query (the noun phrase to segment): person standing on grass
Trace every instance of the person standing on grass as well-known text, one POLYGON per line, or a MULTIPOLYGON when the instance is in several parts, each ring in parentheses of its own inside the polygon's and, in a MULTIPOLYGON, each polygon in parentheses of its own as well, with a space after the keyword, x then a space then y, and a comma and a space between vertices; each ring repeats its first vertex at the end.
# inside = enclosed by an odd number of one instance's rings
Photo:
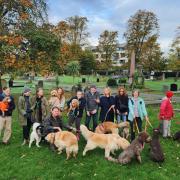
POLYGON ((86 119, 85 124, 88 129, 89 129, 89 125, 92 117, 93 120, 93 132, 97 126, 98 110, 98 105, 100 102, 100 97, 99 93, 98 93, 95 85, 93 85, 89 88, 91 89, 85 94, 86 106, 86 119))
POLYGON ((128 94, 127 96, 126 91, 124 87, 119 87, 118 90, 118 95, 115 96, 115 106, 117 117, 117 121, 119 124, 121 120, 124 121, 126 121, 127 120, 128 110, 129 112, 128 107, 128 94))
POLYGON ((23 141, 22 145, 23 145, 27 144, 29 140, 30 130, 34 120, 33 121, 32 111, 33 113, 33 108, 34 104, 33 103, 33 98, 29 95, 31 95, 31 89, 27 88, 25 88, 21 96, 19 97, 18 104, 19 120, 21 125, 23 129, 23 141))
MULTIPOLYGON (((64 128, 71 131, 76 131, 76 129, 65 124, 64 123, 62 119, 61 113, 61 109, 59 107, 54 106, 51 110, 51 114, 47 116, 43 122, 44 129, 43 131, 43 135, 44 137, 48 135, 49 133, 56 132, 63 130, 64 128)), ((53 151, 57 150, 56 149, 55 145, 52 143, 50 143, 50 149, 53 151)))
POLYGON ((36 94, 34 98, 33 96, 34 107, 33 109, 34 113, 33 111, 35 121, 39 123, 43 123, 42 122, 44 119, 48 114, 49 109, 48 102, 45 96, 44 97, 44 92, 42 88, 38 88, 36 92, 36 94))
POLYGON ((60 104, 59 105, 60 108, 63 112, 65 104, 65 100, 64 89, 60 87, 58 87, 57 90, 59 101, 60 104))
POLYGON ((0 102, 1 102, 6 98, 10 99, 8 100, 7 109, 5 109, 4 114, 0 109, 0 135, 1 137, 1 133, 4 128, 4 133, 2 143, 3 141, 3 144, 7 145, 9 142, 11 135, 12 129, 11 131, 12 123, 12 113, 15 108, 14 98, 11 95, 10 88, 4 87, 3 90, 2 94, 0 94, 0 102))
POLYGON ((150 120, 148 118, 148 117, 144 101, 140 96, 139 98, 140 93, 139 90, 134 90, 133 89, 132 94, 133 97, 129 99, 128 105, 129 109, 128 120, 130 121, 131 133, 131 140, 132 142, 135 138, 135 132, 136 130, 140 132, 142 131, 142 122, 145 117, 146 121, 150 120))
POLYGON ((111 96, 111 89, 109 87, 105 87, 107 88, 104 88, 104 95, 100 97, 100 103, 99 105, 101 108, 99 121, 100 120, 101 122, 108 121, 114 122, 114 114, 115 108, 114 110, 115 104, 115 100, 113 96, 111 96))
POLYGON ((173 96, 174 95, 172 91, 167 91, 166 93, 166 97, 164 98, 163 99, 161 103, 160 108, 159 118, 161 122, 160 122, 160 132, 162 132, 163 136, 163 138, 171 138, 171 134, 170 130, 171 124, 171 120, 174 115, 172 103, 171 101, 173 96), (161 124, 162 122, 162 130, 161 128, 161 124))
POLYGON ((69 121, 69 125, 73 125, 72 124, 75 120, 75 123, 77 131, 77 138, 79 141, 80 133, 80 128, 81 120, 83 116, 83 112, 86 104, 86 101, 84 97, 83 98, 83 94, 82 91, 77 91, 76 96, 71 98, 67 103, 68 108, 69 110, 71 106, 72 108, 72 104, 71 104, 74 99, 78 100, 79 105, 77 109, 73 108, 75 109, 71 109, 71 114, 69 111, 68 117, 69 121))

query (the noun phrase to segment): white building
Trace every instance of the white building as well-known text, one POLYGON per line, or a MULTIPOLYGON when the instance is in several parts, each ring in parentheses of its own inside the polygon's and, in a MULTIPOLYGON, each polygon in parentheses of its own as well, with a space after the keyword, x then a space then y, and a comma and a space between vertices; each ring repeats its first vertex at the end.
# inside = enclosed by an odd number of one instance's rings
MULTIPOLYGON (((128 62, 127 52, 126 51, 125 45, 124 43, 122 44, 118 44, 116 52, 113 53, 112 58, 112 65, 115 66, 119 66, 119 67, 128 62)), ((105 53, 98 51, 98 50, 97 46, 92 46, 87 48, 90 49, 93 53, 95 57, 96 60, 100 62, 103 62, 105 58, 105 53)))

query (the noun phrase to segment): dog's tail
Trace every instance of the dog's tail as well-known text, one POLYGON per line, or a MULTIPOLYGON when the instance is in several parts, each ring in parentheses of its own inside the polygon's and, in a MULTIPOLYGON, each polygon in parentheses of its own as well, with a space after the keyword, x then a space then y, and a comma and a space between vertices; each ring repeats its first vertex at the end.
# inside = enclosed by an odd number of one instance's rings
POLYGON ((110 156, 106 158, 107 160, 113 162, 118 163, 118 159, 113 158, 113 157, 110 156))
POLYGON ((129 122, 127 121, 123 122, 122 122, 118 124, 117 125, 118 128, 122 128, 129 127, 129 122))
POLYGON ((93 133, 94 132, 89 131, 87 127, 85 125, 81 125, 80 128, 82 134, 85 139, 88 140, 91 135, 92 137, 93 133))

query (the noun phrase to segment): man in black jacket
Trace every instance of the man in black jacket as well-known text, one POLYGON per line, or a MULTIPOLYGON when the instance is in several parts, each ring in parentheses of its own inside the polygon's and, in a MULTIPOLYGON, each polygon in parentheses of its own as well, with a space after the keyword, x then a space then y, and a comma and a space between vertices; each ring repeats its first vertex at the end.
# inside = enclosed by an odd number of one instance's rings
MULTIPOLYGON (((44 119, 46 120, 43 121, 44 131, 43 133, 45 137, 46 136, 50 133, 55 132, 57 132, 63 130, 65 127, 68 130, 73 131, 71 130, 76 131, 76 129, 67 125, 64 124, 61 117, 61 112, 59 108, 59 107, 54 106, 56 107, 53 107, 51 111, 51 115, 44 119)), ((50 144, 50 146, 51 150, 55 151, 55 147, 54 144, 50 144)))
POLYGON ((11 136, 11 132, 12 118, 12 113, 15 108, 14 98, 11 96, 10 89, 6 87, 4 87, 3 90, 2 94, 0 94, 0 102, 1 102, 5 99, 3 98, 7 98, 9 99, 8 102, 7 110, 4 112, 3 113, 0 109, 0 135, 1 137, 1 133, 4 127, 4 132, 3 141, 2 139, 3 144, 8 144, 9 140, 11 136))

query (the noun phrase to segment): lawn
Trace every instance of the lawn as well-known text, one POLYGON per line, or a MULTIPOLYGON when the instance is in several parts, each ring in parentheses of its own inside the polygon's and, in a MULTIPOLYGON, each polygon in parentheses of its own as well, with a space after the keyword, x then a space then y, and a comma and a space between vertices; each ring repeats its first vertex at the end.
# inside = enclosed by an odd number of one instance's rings
MULTIPOLYGON (((42 148, 38 148, 33 145, 31 149, 28 148, 28 146, 21 146, 22 140, 22 131, 19 125, 18 120, 17 111, 15 111, 13 115, 13 132, 10 145, 6 146, 0 144, 0 179, 11 179, 15 180, 28 179, 46 180, 53 179, 121 179, 132 179, 130 180, 139 179, 157 179, 161 180, 172 179, 180 179, 180 173, 179 171, 180 167, 180 144, 171 140, 165 140, 161 139, 161 143, 164 150, 166 160, 161 166, 158 164, 151 161, 149 157, 148 144, 146 144, 145 148, 142 153, 142 165, 138 164, 136 160, 134 160, 129 164, 124 166, 107 161, 104 157, 104 151, 100 149, 96 149, 92 151, 89 151, 85 157, 82 156, 82 152, 84 147, 86 143, 82 136, 79 143, 79 153, 77 159, 71 159, 67 161, 64 159, 66 158, 65 153, 59 155, 53 152, 51 152, 46 144, 41 144, 42 148)), ((150 119, 154 127, 157 127, 158 123, 157 117, 158 109, 157 107, 148 107, 148 111, 150 119)), ((180 121, 180 114, 177 114, 172 123, 172 131, 173 133, 180 129, 180 125, 176 124, 177 121, 180 121)), ((148 130, 151 135, 151 127, 148 130)), ((175 105, 178 106, 180 109, 180 105, 175 105)), ((119 153, 117 151, 117 156, 119 153)))

